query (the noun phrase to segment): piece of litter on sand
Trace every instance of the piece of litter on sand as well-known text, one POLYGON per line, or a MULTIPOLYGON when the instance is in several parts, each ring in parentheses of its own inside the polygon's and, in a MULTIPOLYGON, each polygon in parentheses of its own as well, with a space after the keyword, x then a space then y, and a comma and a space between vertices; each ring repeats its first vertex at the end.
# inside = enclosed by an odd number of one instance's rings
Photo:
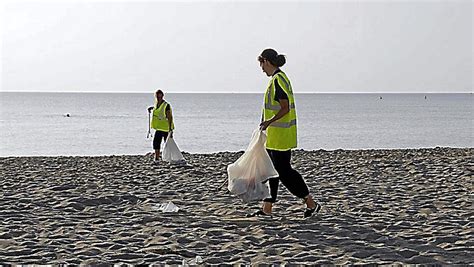
POLYGON ((195 264, 199 264, 203 263, 203 261, 202 257, 198 255, 199 256, 196 256, 195 260, 195 264))
POLYGON ((169 202, 160 204, 157 206, 157 210, 164 212, 177 212, 179 211, 179 207, 178 207, 173 203, 170 200, 169 202))
POLYGON ((201 256, 197 255, 195 259, 191 260, 188 263, 185 258, 184 260, 183 258, 182 263, 181 267, 182 266, 191 266, 201 264, 204 262, 201 256))

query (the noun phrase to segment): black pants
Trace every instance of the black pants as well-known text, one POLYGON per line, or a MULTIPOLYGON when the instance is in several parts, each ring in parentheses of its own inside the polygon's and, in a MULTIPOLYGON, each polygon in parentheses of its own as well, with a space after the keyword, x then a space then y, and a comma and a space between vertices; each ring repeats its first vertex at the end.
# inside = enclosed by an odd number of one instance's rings
POLYGON ((156 130, 155 133, 153 141, 153 149, 158 150, 160 149, 162 138, 163 140, 164 138, 165 142, 168 135, 168 132, 167 132, 156 130))
POLYGON ((274 178, 269 179, 271 197, 264 200, 266 202, 275 203, 277 198, 279 184, 280 180, 284 186, 294 195, 300 198, 303 198, 309 195, 309 191, 307 186, 301 175, 295 170, 291 166, 291 150, 284 151, 280 151, 270 150, 266 149, 280 177, 274 178))

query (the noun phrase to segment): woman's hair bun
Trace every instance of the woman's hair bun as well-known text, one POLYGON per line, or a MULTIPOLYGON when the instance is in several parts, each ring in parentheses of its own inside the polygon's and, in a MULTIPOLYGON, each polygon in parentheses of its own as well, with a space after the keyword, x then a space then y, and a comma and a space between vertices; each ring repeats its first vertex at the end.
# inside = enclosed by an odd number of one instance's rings
POLYGON ((286 57, 283 55, 279 54, 276 58, 274 63, 275 63, 276 66, 279 67, 283 66, 286 62, 286 57))

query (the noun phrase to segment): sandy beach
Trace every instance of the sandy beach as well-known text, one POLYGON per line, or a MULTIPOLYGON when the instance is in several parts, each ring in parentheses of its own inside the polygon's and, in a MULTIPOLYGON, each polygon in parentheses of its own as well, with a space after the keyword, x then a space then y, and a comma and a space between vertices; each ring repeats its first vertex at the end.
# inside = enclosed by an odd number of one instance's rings
POLYGON ((302 174, 315 198, 322 206, 321 213, 309 219, 303 219, 303 205, 282 186, 273 216, 265 218, 247 218, 246 214, 256 210, 260 203, 244 204, 228 192, 226 167, 240 156, 243 152, 225 152, 212 154, 184 154, 190 166, 154 165, 150 155, 85 157, 0 157, 0 262, 4 264, 83 264, 118 263, 141 264, 341 264, 417 264, 470 265, 474 264, 473 156, 474 149, 435 148, 433 149, 377 150, 293 151, 293 166, 302 174), (164 213, 158 209, 159 205, 171 201, 181 209, 176 213, 164 213))

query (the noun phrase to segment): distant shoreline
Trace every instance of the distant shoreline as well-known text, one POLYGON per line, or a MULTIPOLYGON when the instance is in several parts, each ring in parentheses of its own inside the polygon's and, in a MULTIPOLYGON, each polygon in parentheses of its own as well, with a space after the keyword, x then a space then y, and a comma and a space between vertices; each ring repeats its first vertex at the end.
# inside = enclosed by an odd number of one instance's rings
MULTIPOLYGON (((365 94, 376 95, 405 94, 407 95, 428 94, 432 95, 437 94, 468 94, 472 95, 473 92, 296 92, 295 95, 310 94, 316 94, 329 95, 333 94, 338 95, 361 95, 365 94)), ((55 91, 46 91, 42 92, 32 91, 0 91, 0 93, 34 93, 57 94, 153 94, 153 90, 147 92, 117 92, 95 91, 90 91, 92 92, 84 91, 65 92, 55 91)), ((263 94, 263 91, 255 92, 171 92, 165 92, 168 94, 263 94)))
MULTIPOLYGON (((325 152, 329 153, 336 152, 345 152, 349 153, 354 152, 383 152, 404 151, 409 152, 418 151, 441 150, 447 149, 448 150, 469 150, 474 149, 474 147, 426 147, 424 148, 395 148, 373 149, 316 149, 310 150, 297 148, 292 150, 294 154, 295 153, 312 153, 325 152)), ((76 157, 81 158, 88 158, 111 157, 116 157, 139 156, 152 156, 152 152, 147 152, 143 154, 114 154, 92 155, 31 155, 9 156, 0 156, 0 159, 5 158, 53 158, 57 157, 66 158, 64 157, 72 158, 76 157)), ((183 155, 187 156, 191 155, 195 156, 204 155, 216 155, 232 153, 243 153, 245 150, 239 150, 237 151, 228 151, 208 152, 210 153, 203 152, 193 153, 185 151, 182 151, 183 155)))

